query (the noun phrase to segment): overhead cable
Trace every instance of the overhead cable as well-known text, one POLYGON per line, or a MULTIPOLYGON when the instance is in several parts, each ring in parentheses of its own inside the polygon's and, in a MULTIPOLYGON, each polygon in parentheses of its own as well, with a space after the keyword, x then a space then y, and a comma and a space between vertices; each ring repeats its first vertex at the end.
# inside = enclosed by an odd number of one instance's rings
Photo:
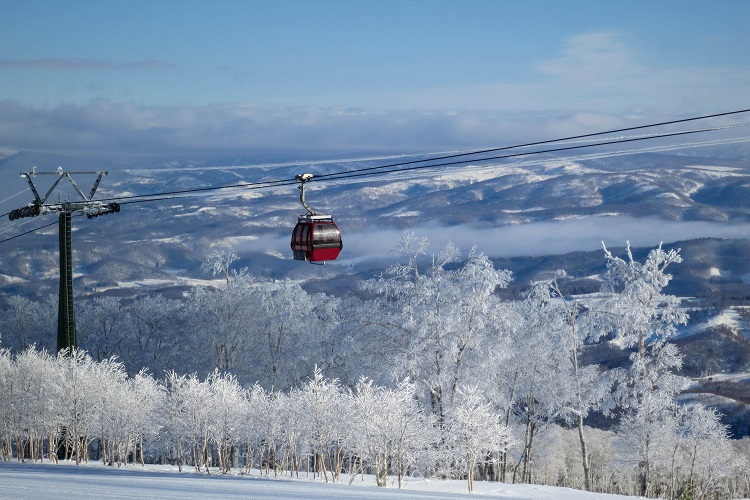
MULTIPOLYGON (((317 174, 310 182, 321 182, 352 178, 437 168, 544 154, 634 142, 710 132, 750 125, 740 124, 644 135, 640 136, 611 139, 599 142, 513 153, 502 155, 420 165, 416 164, 480 154, 490 151, 498 151, 566 141, 585 137, 615 133, 625 129, 559 139, 493 149, 442 156, 438 157, 364 168, 326 174, 317 174)), ((120 197, 104 198, 98 201, 116 201, 122 203, 137 203, 162 200, 166 198, 218 190, 237 189, 254 190, 298 184, 294 178, 283 179, 197 188, 149 194, 120 197)), ((636 128, 645 128, 645 124, 636 128)))
POLYGON ((16 235, 2 240, 0 240, 0 244, 1 244, 14 239, 28 234, 33 233, 48 227, 58 224, 58 220, 54 222, 50 223, 22 233, 16 235))

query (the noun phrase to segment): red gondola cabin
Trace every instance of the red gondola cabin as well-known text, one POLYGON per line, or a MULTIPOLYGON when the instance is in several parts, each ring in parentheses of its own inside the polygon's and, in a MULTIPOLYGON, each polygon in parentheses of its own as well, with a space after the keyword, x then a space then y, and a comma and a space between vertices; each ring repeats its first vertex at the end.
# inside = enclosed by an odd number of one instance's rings
POLYGON ((313 263, 336 259, 343 246, 341 233, 331 216, 307 215, 309 216, 300 216, 292 234, 291 246, 296 260, 305 260, 313 263))

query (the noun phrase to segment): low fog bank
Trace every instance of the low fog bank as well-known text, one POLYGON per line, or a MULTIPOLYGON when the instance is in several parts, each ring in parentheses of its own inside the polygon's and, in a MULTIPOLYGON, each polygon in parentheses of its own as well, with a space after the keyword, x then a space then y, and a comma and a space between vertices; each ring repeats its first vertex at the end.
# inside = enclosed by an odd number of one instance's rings
MULTIPOLYGON (((748 237, 750 233, 750 223, 724 223, 700 221, 691 222, 669 221, 659 218, 638 218, 627 216, 593 216, 586 218, 539 222, 515 225, 494 226, 486 224, 476 224, 453 226, 442 226, 433 222, 417 226, 411 229, 417 237, 426 237, 430 242, 428 254, 437 253, 449 242, 455 243, 465 254, 474 247, 491 258, 526 256, 558 255, 576 251, 588 251, 600 249, 603 241, 608 247, 622 247, 628 240, 633 247, 653 247, 663 243, 707 237, 735 239, 748 237)), ((348 233, 343 225, 344 248, 337 264, 350 265, 392 257, 402 235, 402 229, 381 229, 348 233)), ((289 239, 282 238, 254 240, 243 245, 240 251, 289 254, 289 239)))

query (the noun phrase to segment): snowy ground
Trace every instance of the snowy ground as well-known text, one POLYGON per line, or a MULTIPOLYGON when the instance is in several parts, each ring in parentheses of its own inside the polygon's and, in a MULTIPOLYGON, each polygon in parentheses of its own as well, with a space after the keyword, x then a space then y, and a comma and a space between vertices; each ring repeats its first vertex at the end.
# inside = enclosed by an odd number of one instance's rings
MULTIPOLYGON (((721 326, 725 326, 737 331, 746 336, 750 337, 750 333, 745 329, 745 322, 740 315, 738 311, 739 308, 743 308, 746 306, 729 307, 700 323, 692 324, 685 326, 678 326, 678 332, 676 338, 681 338, 701 333, 710 328, 716 328, 721 326)), ((686 297, 680 297, 684 303, 690 304, 690 298, 686 297)), ((712 268, 712 277, 715 276, 713 272, 716 268, 712 268)))
POLYGON ((255 475, 247 476, 197 475, 189 468, 180 474, 175 467, 149 465, 144 468, 130 465, 122 469, 104 466, 100 463, 86 465, 37 463, 0 462, 0 500, 36 500, 58 498, 93 499, 131 499, 148 500, 177 499, 186 500, 223 499, 245 499, 296 500, 392 499, 399 500, 473 498, 532 500, 624 500, 635 497, 588 493, 570 489, 528 485, 514 485, 499 483, 475 482, 475 495, 466 494, 466 481, 439 481, 411 480, 404 489, 375 487, 373 478, 365 476, 365 481, 355 480, 351 486, 347 484, 332 484, 310 479, 273 479, 255 475))

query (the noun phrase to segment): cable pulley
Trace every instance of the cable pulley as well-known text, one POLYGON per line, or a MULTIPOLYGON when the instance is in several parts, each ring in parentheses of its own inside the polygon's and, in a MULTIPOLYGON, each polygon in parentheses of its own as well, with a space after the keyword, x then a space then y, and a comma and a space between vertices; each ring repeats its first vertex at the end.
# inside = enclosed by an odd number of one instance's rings
POLYGON ((89 219, 112 213, 119 213, 120 209, 120 205, 115 202, 107 204, 103 204, 98 202, 93 205, 85 207, 84 211, 89 219))

